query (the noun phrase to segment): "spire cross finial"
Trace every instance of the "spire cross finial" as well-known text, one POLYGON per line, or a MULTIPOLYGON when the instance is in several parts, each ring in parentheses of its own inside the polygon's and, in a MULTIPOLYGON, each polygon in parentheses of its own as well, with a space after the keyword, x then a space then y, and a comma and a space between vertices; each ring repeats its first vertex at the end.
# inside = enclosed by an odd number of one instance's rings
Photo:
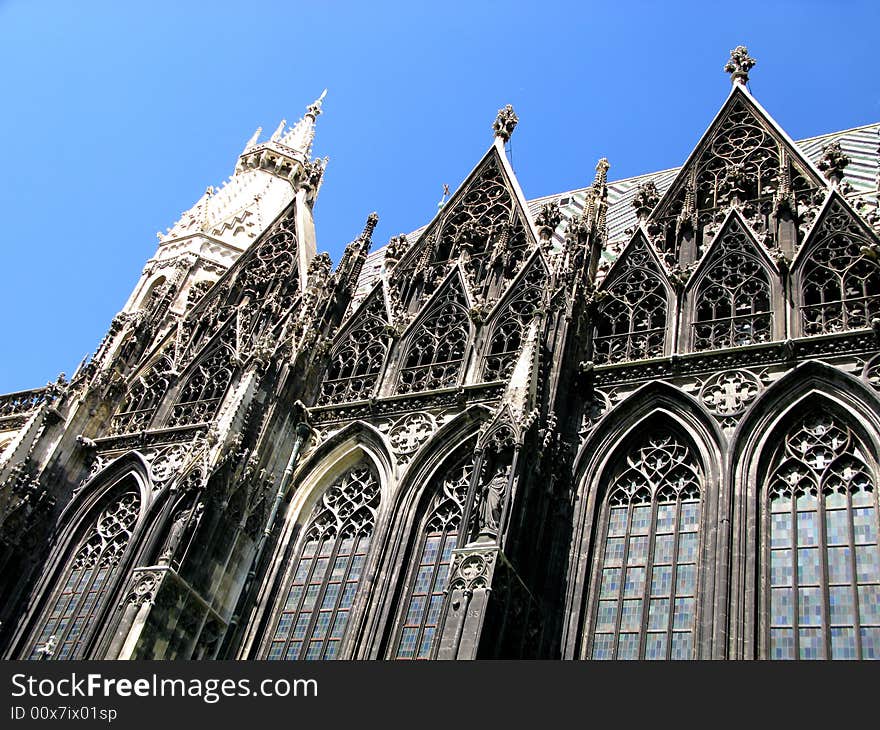
POLYGON ((505 107, 499 110, 493 126, 494 135, 500 138, 506 143, 510 138, 518 122, 518 118, 513 109, 512 105, 508 104, 505 107))
POLYGON ((597 187, 607 183, 607 173, 610 168, 610 164, 607 159, 603 157, 598 160, 596 167, 596 174, 593 185, 597 187))
POLYGON ((326 87, 322 92, 320 96, 311 104, 307 108, 307 114, 315 118, 322 113, 322 104, 325 97, 327 93, 326 87))
POLYGON ((724 68, 725 71, 731 75, 731 83, 745 85, 749 79, 749 71, 756 65, 756 60, 748 55, 748 50, 746 46, 741 45, 730 51, 730 57, 724 68))

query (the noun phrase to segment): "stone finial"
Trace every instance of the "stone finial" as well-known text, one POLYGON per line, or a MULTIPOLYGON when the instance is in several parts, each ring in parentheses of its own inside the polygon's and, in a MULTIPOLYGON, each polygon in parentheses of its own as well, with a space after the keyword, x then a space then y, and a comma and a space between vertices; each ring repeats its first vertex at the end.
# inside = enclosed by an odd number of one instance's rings
POLYGON ((607 184, 607 173, 610 168, 610 164, 607 159, 603 157, 598 160, 596 167, 596 173, 592 187, 597 188, 606 184, 607 184))
POLYGON ((322 113, 322 104, 325 97, 327 93, 327 89, 325 88, 319 97, 311 104, 307 108, 307 114, 315 118, 322 113))
POLYGON ((655 184, 652 180, 644 183, 640 184, 631 204, 635 208, 637 217, 641 220, 645 220, 651 211, 659 201, 660 196, 655 184))
POLYGON ((518 122, 518 118, 513 109, 512 105, 508 104, 503 108, 499 110, 496 119, 493 124, 494 135, 501 138, 505 143, 509 140, 518 122))
POLYGON ((825 175, 832 184, 836 186, 842 181, 844 169, 848 166, 851 161, 849 157, 842 151, 839 140, 836 140, 823 147, 823 154, 817 166, 825 175))
POLYGON ((562 221, 562 215, 557 201, 552 201, 542 206, 536 218, 536 224, 538 228, 539 234, 542 240, 548 240, 552 237, 553 233, 562 221))
POLYGON ((749 78, 749 71, 756 65, 756 60, 748 55, 748 50, 746 46, 741 45, 730 51, 730 58, 724 68, 725 72, 731 74, 731 84, 744 84, 748 82, 749 78))
POLYGON ((368 217, 364 228, 360 238, 364 240, 370 239, 379 220, 378 214, 374 211, 368 217))

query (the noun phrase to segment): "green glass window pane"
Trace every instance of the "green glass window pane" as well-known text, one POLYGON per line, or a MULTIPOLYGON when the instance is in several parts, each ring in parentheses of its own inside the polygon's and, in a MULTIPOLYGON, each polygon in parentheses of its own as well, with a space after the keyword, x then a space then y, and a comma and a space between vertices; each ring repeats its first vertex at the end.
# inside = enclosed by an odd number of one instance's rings
POLYGON ((803 492, 796 497, 796 508, 798 511, 809 510, 817 510, 817 501, 815 496, 809 492, 803 492))
POLYGON ((684 532, 697 530, 699 523, 700 503, 696 501, 691 501, 687 502, 683 502, 681 506, 681 516, 680 531, 684 532))
POLYGON ((790 513, 791 509, 791 498, 787 495, 772 495, 770 504, 772 513, 790 513))
POLYGON ((824 658, 824 638, 820 629, 808 628, 801 628, 799 631, 799 655, 800 659, 813 660, 824 658))
POLYGON ((666 633, 648 633, 646 637, 645 660, 662 660, 666 658, 666 643, 667 637, 666 633))
MULTIPOLYGON (((780 548, 791 547, 792 542, 791 527, 791 518, 790 513, 771 514, 771 548, 780 548)), ((812 516, 812 513, 799 513, 808 515, 812 516)))
POLYGON ((324 596, 321 603, 321 609, 330 609, 334 608, 341 589, 341 584, 337 583, 332 583, 327 585, 324 596))
POLYGON ((675 504, 661 504, 658 508, 657 514, 656 533, 660 534, 673 532, 675 523, 675 514, 676 508, 675 504))
POLYGON ((293 638, 301 640, 305 637, 307 627, 311 617, 311 613, 301 613, 298 617, 293 633, 293 638))
POLYGON ((827 551, 828 561, 828 578, 830 583, 852 583, 852 553, 848 546, 840 547, 829 547, 827 551))
POLYGON ((294 660, 299 659, 303 643, 302 641, 294 641, 289 644, 287 651, 284 657, 289 660, 294 660))
POLYGON ((670 602, 668 598, 654 598, 650 600, 649 608, 648 625, 648 630, 664 630, 668 628, 669 622, 669 610, 670 602))
POLYGON ((415 654, 415 648, 418 631, 418 629, 412 628, 405 628, 402 632, 397 654, 397 658, 412 658, 415 654))
POLYGON ((846 545, 849 541, 849 530, 847 513, 845 509, 843 510, 830 510, 826 512, 826 537, 828 545, 846 545))
POLYGON ((424 611, 426 600, 426 596, 414 596, 411 600, 408 612, 406 618, 406 623, 411 624, 418 625, 421 621, 424 611))
POLYGON ((329 627, 332 614, 330 611, 322 611, 318 613, 312 633, 312 638, 324 638, 329 627))
POLYGON ((348 557, 338 557, 334 562, 333 569, 330 576, 330 580, 335 581, 340 581, 344 578, 348 561, 348 557))
POLYGON ((429 592, 431 585, 431 580, 433 576, 433 566, 424 566, 419 569, 413 590, 414 593, 425 593, 429 592))
POLYGON ((856 489, 851 496, 853 507, 872 507, 874 504, 874 499, 873 492, 870 488, 866 489, 856 489))
POLYGON ((282 614, 279 619, 274 638, 276 640, 285 640, 289 633, 292 622, 293 616, 292 614, 282 614))
POLYGON ((620 587, 621 569, 617 568, 607 568, 602 571, 602 579, 600 595, 603 598, 616 598, 619 592, 620 587))
POLYGON ((656 596, 667 596, 671 594, 672 566, 655 566, 652 572, 651 595, 656 596))
POLYGON ((858 593, 860 617, 860 621, 863 626, 870 625, 876 625, 880 626, 880 586, 875 585, 864 585, 858 586, 858 593))
POLYGON ((863 626, 860 631, 862 659, 880 659, 880 627, 865 627, 863 626))
POLYGON ((447 536, 444 542, 443 550, 441 558, 443 562, 450 562, 451 558, 452 550, 455 549, 456 543, 456 535, 451 535, 447 536))
POLYGON ((348 611, 339 611, 336 616, 333 623, 333 628, 330 634, 330 638, 335 639, 339 639, 343 638, 349 615, 348 611))
POLYGON ((773 628, 770 632, 770 657, 773 659, 781 659, 783 660, 795 658, 795 650, 794 629, 785 629, 773 628))
POLYGON ((295 610, 299 603, 299 600, 303 592, 303 585, 296 585, 291 587, 288 593, 287 599, 285 603, 284 610, 295 610))
POLYGON ((639 631, 641 624, 641 611, 642 603, 641 599, 635 599, 633 600, 623 600, 621 610, 621 620, 620 629, 623 631, 639 631))
POLYGON ((632 537, 629 542, 629 549, 627 557, 627 565, 643 565, 647 562, 648 536, 639 536, 637 537, 632 537))
POLYGON ((679 596, 686 596, 694 594, 696 587, 696 565, 692 564, 678 565, 676 581, 676 594, 679 596))
POLYGON ((597 660, 609 660, 613 658, 614 634, 595 634, 593 642, 592 659, 597 660))
POLYGON ((773 626, 793 626, 794 622, 794 610, 793 589, 788 587, 775 587, 771 589, 771 622, 773 626))
POLYGON ((422 564, 432 564, 435 562, 439 552, 441 536, 436 535, 432 536, 427 536, 422 558, 421 560, 422 564))
POLYGON ((324 657, 325 659, 330 660, 335 659, 338 653, 339 643, 338 641, 327 641, 326 645, 324 657))
POLYGON ((624 586, 624 596, 628 598, 635 597, 641 597, 644 591, 645 571, 645 567, 635 567, 626 569, 626 574, 624 586))
POLYGON ((685 533, 679 535, 678 562, 696 562, 697 557, 698 533, 685 533))
POLYGON ((311 540, 306 542, 303 548, 303 557, 309 557, 314 556, 317 550, 317 541, 311 540))
POLYGON ((321 653, 323 646, 323 642, 319 641, 313 641, 309 643, 307 652, 305 658, 307 660, 317 660, 321 658, 321 653))
POLYGON ((874 545, 858 545, 855 547, 857 580, 860 582, 869 582, 880 581, 880 550, 874 545))
POLYGON ((676 598, 674 602, 674 607, 673 628, 677 630, 693 629, 694 619, 695 598, 676 598))
POLYGON ((307 611, 312 609, 315 605, 320 588, 320 584, 311 584, 306 588, 305 597, 303 603, 302 609, 307 611))
POLYGON ((671 563, 673 559, 674 539, 674 535, 658 535, 655 539, 654 564, 671 563))
POLYGON ((608 533, 609 537, 625 535, 626 531, 627 507, 614 507, 610 510, 609 521, 609 526, 608 533))
POLYGON ((606 547, 604 561, 604 565, 607 567, 621 566, 623 561, 624 549, 624 538, 609 538, 606 542, 606 547))
POLYGON ((345 586, 340 603, 340 608, 351 608, 357 588, 357 583, 347 583, 345 586))
POLYGON ((821 626, 822 622, 822 596, 820 588, 816 587, 798 588, 798 621, 801 626, 821 626))
POLYGON ((803 547, 818 545, 818 534, 817 513, 813 512, 799 512, 797 515, 797 522, 798 546, 803 547))
POLYGON ((855 539, 855 544, 866 544, 877 543, 877 530, 876 519, 873 508, 857 508, 853 510, 853 523, 855 539))
POLYGON ((641 505, 633 507, 632 516, 631 535, 643 535, 648 534, 650 528, 651 516, 651 505, 641 505))
POLYGON ((850 586, 831 586, 829 590, 830 623, 834 624, 838 624, 850 625, 855 623, 855 612, 853 592, 850 586))
POLYGON ((596 627, 596 631, 613 631, 616 617, 617 601, 611 600, 600 600, 598 603, 598 609, 596 627))
POLYGON ((449 570, 449 565, 445 564, 440 564, 437 569, 433 589, 435 591, 441 591, 446 588, 449 570))
POLYGON ((825 493, 825 503, 826 509, 845 509, 847 504, 846 494, 843 492, 834 490, 836 491, 825 493))
POLYGON ((417 658, 424 659, 430 658, 430 654, 435 631, 435 627, 427 627, 424 631, 420 643, 417 658))
POLYGON ((639 634, 635 633, 619 633, 617 659, 622 660, 634 660, 638 659, 639 643, 639 634))
POLYGON ((831 635, 831 659, 857 659, 857 652, 855 632, 854 628, 846 627, 832 627, 830 631, 831 635))
POLYGON ((676 633, 672 633, 671 654, 670 658, 673 660, 688 660, 693 658, 693 635, 689 632, 676 633))
POLYGON ((775 586, 784 585, 791 585, 793 573, 792 554, 792 550, 772 550, 771 555, 770 578, 771 585, 775 586))
POLYGON ((267 658, 270 660, 279 660, 283 657, 284 642, 274 642, 270 647, 269 653, 267 658))
POLYGON ((797 553, 798 557, 798 583, 801 585, 817 585, 820 581, 820 567, 819 548, 815 547, 798 549, 797 553))

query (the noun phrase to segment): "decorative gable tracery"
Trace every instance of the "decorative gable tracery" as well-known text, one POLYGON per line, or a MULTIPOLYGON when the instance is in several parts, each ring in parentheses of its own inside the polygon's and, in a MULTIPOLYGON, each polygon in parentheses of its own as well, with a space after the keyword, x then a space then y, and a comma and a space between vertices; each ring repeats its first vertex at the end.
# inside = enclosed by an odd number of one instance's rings
POLYGON ((801 323, 804 335, 828 334, 871 326, 872 320, 880 316, 880 274, 876 260, 868 257, 878 244, 873 237, 836 196, 830 202, 810 236, 804 255, 801 279, 801 323))
POLYGON ((222 400, 232 380, 235 368, 235 356, 230 341, 235 334, 235 327, 229 326, 220 336, 215 347, 210 351, 194 366, 184 381, 178 394, 167 426, 179 426, 207 422, 215 416, 222 400))
POLYGON ((494 323, 488 340, 482 375, 484 381, 489 381, 505 379, 512 369, 522 345, 523 338, 529 323, 541 307, 547 281, 547 272, 540 258, 536 257, 516 283, 507 303, 494 323))
POLYGON ((694 295, 693 347, 695 351, 741 346, 773 340, 773 300, 770 276, 756 243, 734 214, 730 219, 702 265, 704 272, 698 279, 694 295))
POLYGON ((728 103, 699 146, 697 153, 681 172, 652 217, 653 229, 662 236, 662 249, 676 252, 679 243, 677 239, 682 226, 690 226, 697 235, 697 249, 706 244, 721 224, 729 207, 738 207, 758 235, 772 234, 771 217, 781 202, 800 214, 802 227, 810 222, 808 212, 816 206, 816 191, 825 189, 825 182, 802 159, 801 155, 775 130, 738 86, 728 103))
POLYGON ((409 339, 398 382, 397 392, 408 393, 451 387, 458 384, 470 335, 470 327, 466 300, 459 276, 454 276, 437 295, 424 317, 415 327, 409 339))
POLYGON ((169 387, 172 364, 170 358, 166 355, 157 360, 149 369, 132 383, 124 399, 112 419, 111 434, 120 434, 140 431, 147 428, 169 387))
POLYGON ((593 360, 597 365, 659 357, 665 353, 668 305, 668 294, 663 282, 663 274, 643 237, 639 236, 624 254, 603 284, 604 299, 597 314, 595 335, 593 341, 593 360))
POLYGON ((388 350, 388 320, 381 283, 374 289, 344 335, 330 353, 330 363, 322 383, 318 405, 348 402, 367 399, 372 396, 388 350))

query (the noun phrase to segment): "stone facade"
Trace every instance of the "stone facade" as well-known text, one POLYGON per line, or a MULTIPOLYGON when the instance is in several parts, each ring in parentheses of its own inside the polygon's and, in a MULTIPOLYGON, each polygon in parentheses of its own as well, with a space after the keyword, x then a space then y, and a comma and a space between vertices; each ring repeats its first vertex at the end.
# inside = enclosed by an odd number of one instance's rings
POLYGON ((795 143, 745 88, 754 61, 742 46, 730 54, 731 93, 682 168, 610 183, 604 158, 588 188, 528 202, 518 184, 504 148, 519 121, 511 106, 500 110, 488 152, 426 227, 370 253, 375 214, 336 264, 317 251, 312 212, 326 162, 310 156, 321 99, 289 130, 283 122, 269 140, 250 139, 227 185, 209 191, 160 240, 158 251, 96 352, 70 379, 0 398, 0 644, 8 658, 590 658, 880 658, 880 563, 877 488, 880 471, 880 238, 877 124, 795 143))

